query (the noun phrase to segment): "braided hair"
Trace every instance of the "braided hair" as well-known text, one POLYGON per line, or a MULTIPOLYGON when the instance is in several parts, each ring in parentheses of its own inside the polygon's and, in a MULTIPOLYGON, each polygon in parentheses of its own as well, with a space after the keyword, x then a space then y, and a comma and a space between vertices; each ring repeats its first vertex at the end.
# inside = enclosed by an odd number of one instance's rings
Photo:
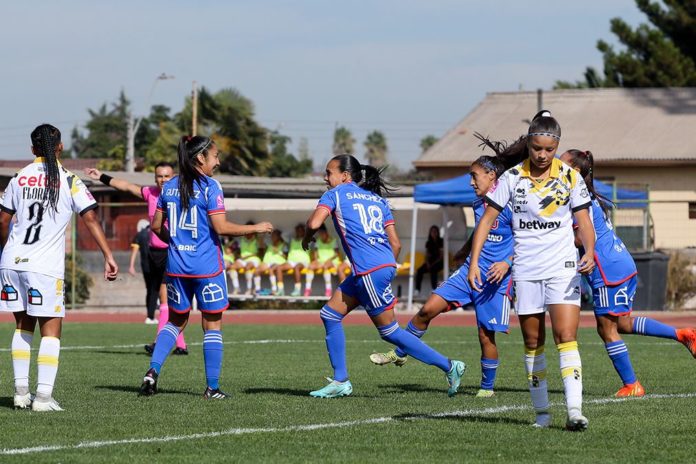
POLYGON ((387 166, 377 169, 370 165, 363 165, 353 156, 349 154, 335 155, 330 161, 339 161, 339 171, 349 173, 353 181, 361 187, 377 195, 382 197, 395 191, 394 187, 383 179, 382 175, 387 166))
POLYGON ((59 198, 60 186, 60 170, 57 157, 61 140, 61 133, 57 128, 49 124, 42 124, 34 129, 31 134, 31 140, 35 155, 42 157, 42 162, 44 171, 46 178, 44 201, 44 205, 47 203, 56 212, 59 198))
POLYGON ((214 144, 213 140, 207 137, 201 136, 183 136, 180 140, 178 147, 178 159, 179 171, 178 185, 182 210, 184 211, 188 210, 190 198, 193 196, 193 183, 205 176, 198 169, 198 163, 196 157, 199 153, 207 156, 209 150, 214 144))

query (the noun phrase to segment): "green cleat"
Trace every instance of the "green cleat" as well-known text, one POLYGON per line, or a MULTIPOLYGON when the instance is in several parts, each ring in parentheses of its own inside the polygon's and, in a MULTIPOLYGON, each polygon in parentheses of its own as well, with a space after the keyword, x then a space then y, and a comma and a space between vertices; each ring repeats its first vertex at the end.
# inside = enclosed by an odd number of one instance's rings
POLYGON ((479 390, 475 396, 478 398, 490 398, 495 396, 495 394, 493 390, 479 389, 479 390))
POLYGON ((446 375, 447 380, 449 385, 448 394, 449 397, 453 397, 457 392, 461 382, 461 379, 465 372, 466 366, 464 362, 455 360, 452 360, 450 369, 446 375))
POLYGON ((401 367, 406 363, 408 359, 406 356, 402 357, 398 356, 394 350, 391 350, 385 353, 372 353, 369 358, 371 362, 377 365, 385 365, 393 363, 396 366, 401 367))
POLYGON ((318 390, 309 392, 309 395, 313 397, 322 398, 336 398, 345 396, 349 396, 352 392, 352 383, 348 380, 343 382, 339 382, 328 378, 327 379, 330 383, 324 387, 318 390))

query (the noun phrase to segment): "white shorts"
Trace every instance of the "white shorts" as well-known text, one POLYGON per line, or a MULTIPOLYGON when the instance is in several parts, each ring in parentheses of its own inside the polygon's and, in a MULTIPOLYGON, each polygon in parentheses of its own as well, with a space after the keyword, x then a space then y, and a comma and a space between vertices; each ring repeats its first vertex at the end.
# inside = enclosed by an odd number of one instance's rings
POLYGON ((581 302, 580 283, 581 282, 579 273, 572 276, 560 276, 542 280, 522 281, 514 281, 515 297, 514 309, 518 315, 529 315, 542 313, 546 311, 549 305, 560 304, 574 305, 579 307, 581 302))
POLYGON ((288 264, 293 268, 298 265, 302 265, 306 268, 308 268, 310 264, 307 260, 307 262, 303 261, 287 261, 287 265, 288 264))
POLYGON ((241 259, 237 259, 236 262, 238 264, 245 267, 249 265, 250 264, 254 266, 254 267, 258 267, 260 265, 261 261, 258 257, 247 257, 249 258, 241 259))
POLYGON ((65 317, 64 290, 64 280, 38 273, 25 271, 18 271, 7 269, 0 269, 0 280, 2 284, 2 289, 0 293, 0 311, 7 312, 15 312, 26 311, 28 315, 36 317, 65 317))

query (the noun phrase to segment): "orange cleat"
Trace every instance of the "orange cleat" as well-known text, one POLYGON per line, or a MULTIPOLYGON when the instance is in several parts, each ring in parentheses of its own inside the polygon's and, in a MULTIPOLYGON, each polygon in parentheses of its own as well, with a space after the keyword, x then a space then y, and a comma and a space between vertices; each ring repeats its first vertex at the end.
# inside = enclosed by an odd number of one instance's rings
POLYGON ((624 385, 614 396, 618 398, 633 397, 642 397, 645 395, 645 391, 640 382, 636 381, 635 383, 631 384, 624 385))
POLYGON ((696 329, 692 328, 685 328, 683 329, 677 329, 676 332, 678 341, 686 346, 694 358, 696 358, 696 329))

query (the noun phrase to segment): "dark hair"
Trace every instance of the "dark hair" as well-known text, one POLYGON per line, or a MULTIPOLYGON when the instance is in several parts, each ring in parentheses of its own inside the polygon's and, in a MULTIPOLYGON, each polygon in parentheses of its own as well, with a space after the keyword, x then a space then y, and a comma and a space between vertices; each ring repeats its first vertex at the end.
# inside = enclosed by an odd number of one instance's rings
POLYGON ((478 166, 482 168, 485 172, 495 172, 496 179, 500 177, 506 169, 505 165, 501 161, 497 156, 491 156, 483 155, 478 158, 473 162, 471 166, 478 166))
POLYGON ((49 124, 43 124, 36 127, 32 132, 30 136, 32 144, 36 153, 43 158, 43 166, 46 177, 46 182, 45 186, 46 190, 43 200, 44 204, 48 203, 53 210, 57 212, 57 205, 59 197, 60 187, 60 172, 56 153, 61 142, 61 133, 57 128, 49 124))
POLYGON ((588 190, 593 197, 597 198, 606 218, 608 215, 609 211, 613 204, 610 200, 596 191, 593 181, 594 175, 593 171, 594 167, 593 154, 589 151, 584 151, 576 149, 570 149, 566 151, 570 156, 569 164, 573 168, 577 168, 586 185, 588 190))
POLYGON ((200 136, 183 136, 180 140, 178 147, 178 162, 180 169, 178 183, 181 205, 183 211, 188 210, 190 197, 193 195, 193 183, 205 176, 196 168, 198 163, 194 161, 196 156, 201 153, 206 157, 210 148, 214 143, 211 138, 200 136))
POLYGON ((560 141, 561 133, 561 128, 556 119, 552 117, 550 111, 546 110, 540 110, 532 119, 528 131, 528 137, 534 135, 542 135, 551 137, 560 141))
POLYGON ((173 170, 175 170, 175 166, 173 163, 166 161, 161 161, 156 164, 154 168, 156 170, 157 168, 164 167, 168 167, 172 169, 173 170))
POLYGON ((440 228, 436 225, 432 225, 429 229, 428 236, 426 243, 426 248, 430 245, 434 243, 438 245, 436 246, 441 246, 442 240, 440 236, 440 228), (437 236, 434 240, 431 234, 432 230, 436 230, 437 234, 437 236))
POLYGON ((362 165, 354 156, 347 154, 335 155, 330 161, 339 161, 339 172, 348 172, 352 180, 357 183, 360 187, 372 192, 377 195, 382 196, 392 193, 395 189, 381 177, 386 167, 378 168, 368 165, 362 165))

